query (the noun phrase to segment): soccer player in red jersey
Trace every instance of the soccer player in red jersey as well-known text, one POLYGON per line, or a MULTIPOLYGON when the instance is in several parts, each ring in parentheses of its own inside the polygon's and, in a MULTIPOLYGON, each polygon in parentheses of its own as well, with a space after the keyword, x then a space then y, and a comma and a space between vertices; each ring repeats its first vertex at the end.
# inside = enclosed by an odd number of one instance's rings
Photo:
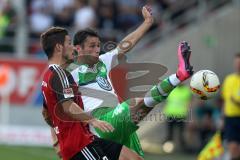
POLYGON ((114 129, 109 123, 95 119, 91 115, 84 112, 83 109, 83 104, 80 91, 78 91, 78 87, 70 73, 65 69, 73 59, 73 54, 74 48, 71 42, 71 40, 66 29, 58 27, 52 27, 41 35, 41 41, 42 47, 48 58, 49 66, 43 77, 42 87, 42 91, 44 98, 43 111, 45 119, 55 132, 60 145, 60 150, 63 160, 116 160, 120 158, 122 160, 142 160, 136 153, 121 145, 113 142, 94 137, 89 131, 88 124, 90 124, 94 127, 99 129, 104 132, 112 132, 114 129))

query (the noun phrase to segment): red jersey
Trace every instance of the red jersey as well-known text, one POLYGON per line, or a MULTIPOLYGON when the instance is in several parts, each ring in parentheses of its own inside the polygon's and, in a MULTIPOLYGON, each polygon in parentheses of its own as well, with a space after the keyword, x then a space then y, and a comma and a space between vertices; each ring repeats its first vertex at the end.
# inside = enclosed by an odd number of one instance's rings
POLYGON ((51 119, 54 129, 59 141, 61 153, 64 160, 68 160, 83 149, 87 145, 93 141, 94 137, 90 132, 87 124, 77 121, 72 121, 62 113, 62 102, 72 100, 82 108, 83 108, 83 104, 79 90, 78 92, 78 87, 70 73, 57 65, 50 65, 44 76, 42 84, 42 91, 44 98, 44 104, 43 106, 47 109, 51 119))

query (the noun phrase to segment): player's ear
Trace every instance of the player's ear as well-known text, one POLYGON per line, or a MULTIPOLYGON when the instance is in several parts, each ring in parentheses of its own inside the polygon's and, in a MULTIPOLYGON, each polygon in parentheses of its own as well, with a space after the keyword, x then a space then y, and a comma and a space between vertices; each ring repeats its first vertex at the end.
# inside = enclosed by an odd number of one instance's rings
POLYGON ((82 49, 81 45, 75 45, 75 47, 78 52, 82 50, 82 49))
POLYGON ((59 44, 56 44, 55 48, 56 52, 61 52, 63 47, 62 45, 58 43, 59 44))
POLYGON ((79 56, 82 52, 82 48, 81 45, 75 45, 75 50, 78 52, 79 56))

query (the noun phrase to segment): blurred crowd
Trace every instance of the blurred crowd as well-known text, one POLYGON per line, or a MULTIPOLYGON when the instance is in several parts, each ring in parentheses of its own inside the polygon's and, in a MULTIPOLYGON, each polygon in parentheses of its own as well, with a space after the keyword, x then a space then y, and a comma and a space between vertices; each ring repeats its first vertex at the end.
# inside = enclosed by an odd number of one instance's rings
MULTIPOLYGON (((93 27, 98 29, 103 40, 103 42, 108 40, 115 41, 120 41, 127 32, 131 31, 142 22, 143 18, 142 17, 141 8, 145 5, 149 5, 152 9, 155 22, 150 31, 157 29, 159 34, 163 28, 175 23, 178 23, 180 27, 185 26, 187 22, 181 18, 184 17, 184 13, 190 9, 194 9, 198 5, 199 1, 197 0, 127 0, 27 0, 25 1, 26 14, 27 16, 25 20, 27 25, 27 31, 30 38, 29 43, 29 53, 36 53, 36 43, 39 42, 39 34, 51 26, 58 26, 67 27, 71 32, 88 27, 93 27)), ((1 48, 5 41, 4 37, 13 37, 15 32, 19 24, 19 18, 16 12, 16 7, 13 6, 14 1, 6 0, 0 0, 0 42, 1 48)), ((213 2, 215 0, 206 0, 207 3, 213 2)), ((227 0, 219 0, 222 1, 229 1, 227 0)))
MULTIPOLYGON (((14 8, 14 0, 0 0, 0 45, 1 49, 0 52, 14 52, 14 47, 12 42, 16 33, 16 28, 22 23, 27 24, 26 28, 29 39, 29 53, 34 53, 38 50, 39 34, 51 26, 59 26, 66 27, 73 32, 80 29, 88 27, 93 27, 98 29, 102 38, 103 42, 111 40, 112 41, 120 41, 127 32, 131 31, 142 22, 141 8, 145 5, 149 5, 152 9, 155 22, 150 31, 155 30, 160 34, 163 29, 169 26, 176 25, 181 28, 192 21, 192 19, 187 20, 187 17, 191 16, 191 14, 184 14, 190 10, 194 10, 199 4, 199 0, 122 0, 23 0, 27 17, 26 18, 24 23, 16 11, 16 5, 14 8)), ((205 0, 211 10, 218 6, 216 3, 220 5, 231 0, 205 0), (212 8, 210 7, 214 4, 212 8)))
MULTIPOLYGON (((28 0, 27 6, 28 14, 28 20, 31 36, 32 37, 39 37, 39 34, 51 26, 61 26, 69 28, 72 32, 89 27, 97 28, 102 38, 102 42, 111 41, 120 41, 126 33, 134 28, 140 24, 143 20, 142 16, 141 9, 145 4, 149 5, 152 9, 155 20, 155 24, 153 26, 150 30, 156 29, 160 30, 164 23, 163 17, 164 13, 168 12, 171 19, 174 20, 190 7, 191 7, 197 4, 197 0, 147 0, 149 1, 141 0, 71 0, 28 0)), ((35 52, 36 47, 30 48, 30 52, 35 52)))
POLYGON ((161 14, 167 10, 171 10, 171 16, 173 19, 180 15, 184 10, 198 2, 195 0, 147 0, 149 1, 141 0, 77 0, 28 0, 28 12, 30 28, 33 33, 40 33, 50 26, 61 26, 70 27, 75 30, 90 27, 98 28, 98 29, 111 31, 115 30, 126 31, 142 22, 141 7, 147 4, 152 7, 153 11, 153 15, 155 16, 157 25, 161 24, 161 14))
MULTIPOLYGON (((149 1, 141 0, 73 0, 29 0, 27 5, 28 7, 29 26, 30 28, 31 37, 39 37, 39 34, 51 26, 61 26, 69 28, 73 32, 83 28, 90 27, 97 28, 102 38, 102 42, 112 41, 117 42, 121 40, 126 33, 132 30, 137 26, 143 21, 141 9, 145 4, 149 5, 152 9, 155 20, 153 27, 149 30, 161 30, 165 22, 163 17, 164 13, 169 13, 170 18, 174 20, 190 7, 196 5, 197 1, 195 0, 147 0, 149 1)), ((32 53, 36 52, 36 50, 38 43, 32 43, 29 51, 32 53)))

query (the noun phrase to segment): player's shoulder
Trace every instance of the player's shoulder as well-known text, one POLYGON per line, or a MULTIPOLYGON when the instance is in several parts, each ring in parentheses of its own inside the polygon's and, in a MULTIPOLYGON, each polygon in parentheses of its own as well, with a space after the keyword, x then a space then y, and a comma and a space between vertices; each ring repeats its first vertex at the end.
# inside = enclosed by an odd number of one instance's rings
POLYGON ((58 65, 52 65, 48 67, 50 68, 49 69, 52 71, 52 75, 54 76, 63 77, 61 78, 68 77, 68 76, 70 73, 65 69, 58 65))
POLYGON ((114 48, 116 49, 113 49, 99 56, 100 59, 105 58, 109 57, 108 58, 110 57, 108 56, 113 56, 118 54, 119 52, 118 48, 114 48))
POLYGON ((72 81, 72 77, 71 79, 72 76, 70 72, 60 66, 56 65, 52 65, 48 68, 50 69, 52 73, 50 78, 50 82, 54 83, 59 82, 63 83, 61 84, 69 85, 69 82, 72 81))

